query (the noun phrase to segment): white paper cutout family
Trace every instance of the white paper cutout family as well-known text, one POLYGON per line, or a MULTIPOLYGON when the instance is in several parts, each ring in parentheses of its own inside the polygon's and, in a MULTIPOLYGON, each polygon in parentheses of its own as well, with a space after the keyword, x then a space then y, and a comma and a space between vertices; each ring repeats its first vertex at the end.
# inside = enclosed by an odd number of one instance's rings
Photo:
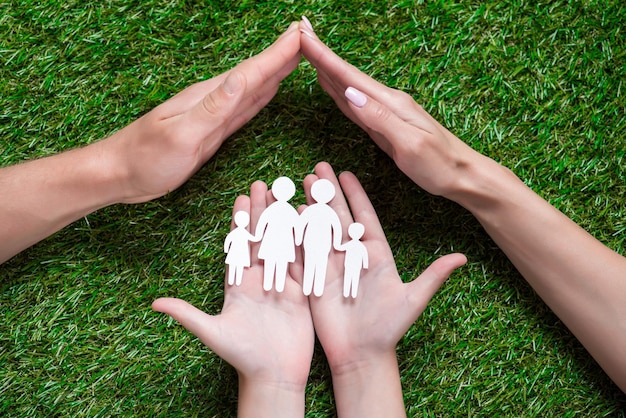
POLYGON ((250 242, 261 242, 257 258, 264 260, 264 272, 263 287, 265 291, 270 291, 275 283, 276 292, 283 292, 285 284, 288 264, 295 261, 295 247, 302 245, 304 252, 304 265, 303 292, 307 297, 312 293, 319 298, 323 293, 327 269, 328 259, 331 249, 345 252, 343 296, 356 298, 361 270, 368 267, 368 255, 366 247, 360 240, 364 233, 364 225, 355 222, 349 226, 348 231, 351 240, 342 245, 342 228, 338 215, 328 204, 336 194, 335 187, 328 179, 317 179, 311 187, 311 196, 316 203, 308 206, 300 215, 288 201, 295 195, 295 186, 292 180, 287 177, 279 177, 272 185, 271 191, 276 200, 265 209, 260 217, 254 235, 247 230, 251 216, 246 211, 239 211, 234 214, 235 227, 226 237, 224 247, 228 269, 228 284, 240 286, 242 280, 244 269, 250 266, 250 242))

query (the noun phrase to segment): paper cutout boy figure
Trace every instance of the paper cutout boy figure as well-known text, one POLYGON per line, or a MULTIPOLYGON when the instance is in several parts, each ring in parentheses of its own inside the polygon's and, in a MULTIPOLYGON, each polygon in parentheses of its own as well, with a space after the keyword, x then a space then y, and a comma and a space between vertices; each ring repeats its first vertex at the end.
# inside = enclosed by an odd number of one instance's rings
POLYGON ((300 223, 301 233, 298 234, 296 244, 300 245, 301 238, 304 250, 304 262, 303 291, 306 296, 310 295, 312 290, 315 296, 322 296, 324 288, 329 254, 331 249, 331 243, 336 250, 341 244, 342 236, 342 229, 338 215, 327 203, 331 201, 336 194, 334 185, 328 179, 317 179, 311 187, 311 196, 316 202, 305 209, 300 216, 300 223))
POLYGON ((356 298, 358 289, 361 268, 368 269, 368 254, 367 249, 360 239, 364 233, 364 225, 355 222, 350 225, 348 229, 348 234, 351 240, 339 247, 338 250, 345 251, 344 270, 344 278, 343 297, 349 297, 356 298))
POLYGON ((255 233, 255 241, 262 240, 258 254, 259 259, 264 259, 264 274, 263 287, 265 291, 271 291, 275 277, 276 283, 275 287, 277 292, 283 292, 285 284, 288 264, 295 261, 295 236, 300 217, 297 212, 288 202, 295 193, 295 186, 292 180, 286 177, 280 177, 274 181, 271 191, 276 201, 267 207, 260 216, 255 233))
POLYGON ((226 262, 228 266, 228 285, 236 284, 237 286, 241 285, 243 273, 245 267, 250 267, 250 251, 249 242, 254 240, 254 236, 245 228, 249 225, 250 217, 246 211, 237 211, 234 216, 234 222, 236 226, 226 237, 224 245, 224 252, 227 253, 226 262))

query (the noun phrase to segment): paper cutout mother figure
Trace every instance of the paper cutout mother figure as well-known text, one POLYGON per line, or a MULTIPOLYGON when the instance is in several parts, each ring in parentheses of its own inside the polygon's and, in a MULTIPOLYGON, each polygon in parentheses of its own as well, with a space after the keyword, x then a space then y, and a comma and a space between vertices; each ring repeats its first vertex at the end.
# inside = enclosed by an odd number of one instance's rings
POLYGON ((275 277, 276 283, 275 287, 277 292, 283 292, 285 284, 288 264, 295 261, 295 236, 297 227, 299 223, 299 216, 297 212, 288 202, 295 193, 295 186, 292 180, 286 177, 280 177, 274 181, 271 191, 276 201, 268 206, 260 216, 255 233, 255 241, 262 240, 258 254, 259 259, 264 259, 264 274, 263 287, 265 291, 271 291, 275 277))
POLYGON ((343 297, 349 297, 356 298, 358 289, 360 274, 362 268, 368 269, 368 254, 367 249, 360 239, 364 233, 364 226, 356 222, 350 225, 348 229, 348 234, 351 240, 337 248, 346 252, 344 263, 344 278, 343 297))
POLYGON ((228 271, 228 285, 236 284, 237 286, 241 285, 243 273, 245 267, 250 267, 250 253, 249 242, 254 240, 254 236, 245 228, 249 225, 250 217, 246 211, 237 211, 234 216, 234 221, 236 228, 231 231, 226 237, 224 245, 224 252, 228 254, 226 258, 226 264, 229 266, 228 271))
MULTIPOLYGON (((342 229, 338 215, 327 203, 331 201, 336 193, 334 185, 328 179, 317 179, 311 187, 311 196, 316 202, 305 209, 300 216, 302 232, 298 237, 303 239, 304 259, 303 293, 310 296, 312 289, 315 296, 322 296, 324 288, 329 254, 331 249, 331 243, 336 250, 341 245, 342 235, 342 229)), ((301 245, 298 239, 295 244, 301 245)))

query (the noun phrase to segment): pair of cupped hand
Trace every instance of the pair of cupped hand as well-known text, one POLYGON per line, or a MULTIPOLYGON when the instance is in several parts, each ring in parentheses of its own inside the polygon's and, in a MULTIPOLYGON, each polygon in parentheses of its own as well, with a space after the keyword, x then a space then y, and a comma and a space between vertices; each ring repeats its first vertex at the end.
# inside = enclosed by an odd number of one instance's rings
MULTIPOLYGON (((358 299, 343 298, 343 253, 332 250, 329 260, 324 295, 307 297, 302 294, 303 258, 299 252, 289 267, 286 286, 282 293, 263 291, 263 261, 257 258, 258 244, 251 245, 251 266, 245 270, 242 286, 226 286, 222 312, 211 316, 181 299, 163 298, 154 301, 152 309, 169 314, 236 369, 241 376, 260 381, 304 385, 308 378, 316 334, 321 343, 332 371, 358 361, 368 361, 395 351, 396 344, 423 311, 432 297, 452 271, 467 261, 461 253, 440 257, 412 282, 404 284, 397 271, 393 255, 374 209, 357 178, 349 172, 337 176, 329 163, 319 163, 312 174, 303 179, 307 204, 312 204, 311 185, 320 177, 334 183, 337 193, 330 203, 345 227, 356 221, 364 225, 365 233, 361 240, 369 252, 369 268, 361 273, 358 299)), ((368 132, 375 142, 392 157, 401 170, 428 192, 443 195, 455 192, 454 170, 469 151, 465 145, 424 111, 409 95, 382 85, 341 59, 319 40, 307 20, 293 23, 269 48, 217 77, 192 85, 121 131, 128 156, 122 162, 129 174, 124 202, 139 202, 160 196, 181 185, 213 155, 225 139, 254 116, 276 94, 280 82, 295 69, 303 54, 317 70, 319 82, 348 117, 368 132), (151 161, 150 167, 141 165, 151 161)), ((250 214, 250 230, 254 230, 260 214, 275 200, 264 182, 252 183, 249 196, 238 196, 232 212, 245 211, 250 214)))

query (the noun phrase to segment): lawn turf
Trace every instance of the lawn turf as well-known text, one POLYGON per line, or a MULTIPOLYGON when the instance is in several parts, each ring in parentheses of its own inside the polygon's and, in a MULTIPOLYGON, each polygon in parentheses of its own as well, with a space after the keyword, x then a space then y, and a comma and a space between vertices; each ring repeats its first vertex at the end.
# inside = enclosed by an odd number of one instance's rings
MULTIPOLYGON (((270 181, 285 174, 299 183, 318 161, 329 161, 337 171, 351 170, 361 179, 381 218, 403 279, 411 280, 438 256, 453 251, 465 252, 470 262, 452 275, 399 345, 398 352, 408 416, 625 416, 626 397, 609 379, 555 315, 538 298, 470 214, 457 205, 424 192, 408 180, 356 125, 343 116, 317 83, 314 70, 305 62, 283 82, 276 98, 249 123, 230 138, 202 170, 178 190, 148 204, 111 206, 80 220, 0 266, 0 416, 235 416, 238 379, 233 369, 172 320, 150 310, 151 301, 164 295, 183 298, 211 313, 219 313, 223 297, 223 240, 228 231, 233 200, 255 180, 270 181)), ((18 1, 0 3, 0 167, 82 146, 111 134, 192 83, 215 76, 267 47, 292 21, 308 15, 320 37, 342 57, 384 83, 408 92, 441 122, 471 146, 514 170, 529 186, 611 248, 625 254, 626 46, 626 8, 621 1, 351 1, 307 1, 298 2, 18 1)), ((335 415, 330 374, 321 349, 317 346, 307 389, 306 416, 323 417, 335 415)), ((304 202, 300 191, 293 203, 304 202)))

